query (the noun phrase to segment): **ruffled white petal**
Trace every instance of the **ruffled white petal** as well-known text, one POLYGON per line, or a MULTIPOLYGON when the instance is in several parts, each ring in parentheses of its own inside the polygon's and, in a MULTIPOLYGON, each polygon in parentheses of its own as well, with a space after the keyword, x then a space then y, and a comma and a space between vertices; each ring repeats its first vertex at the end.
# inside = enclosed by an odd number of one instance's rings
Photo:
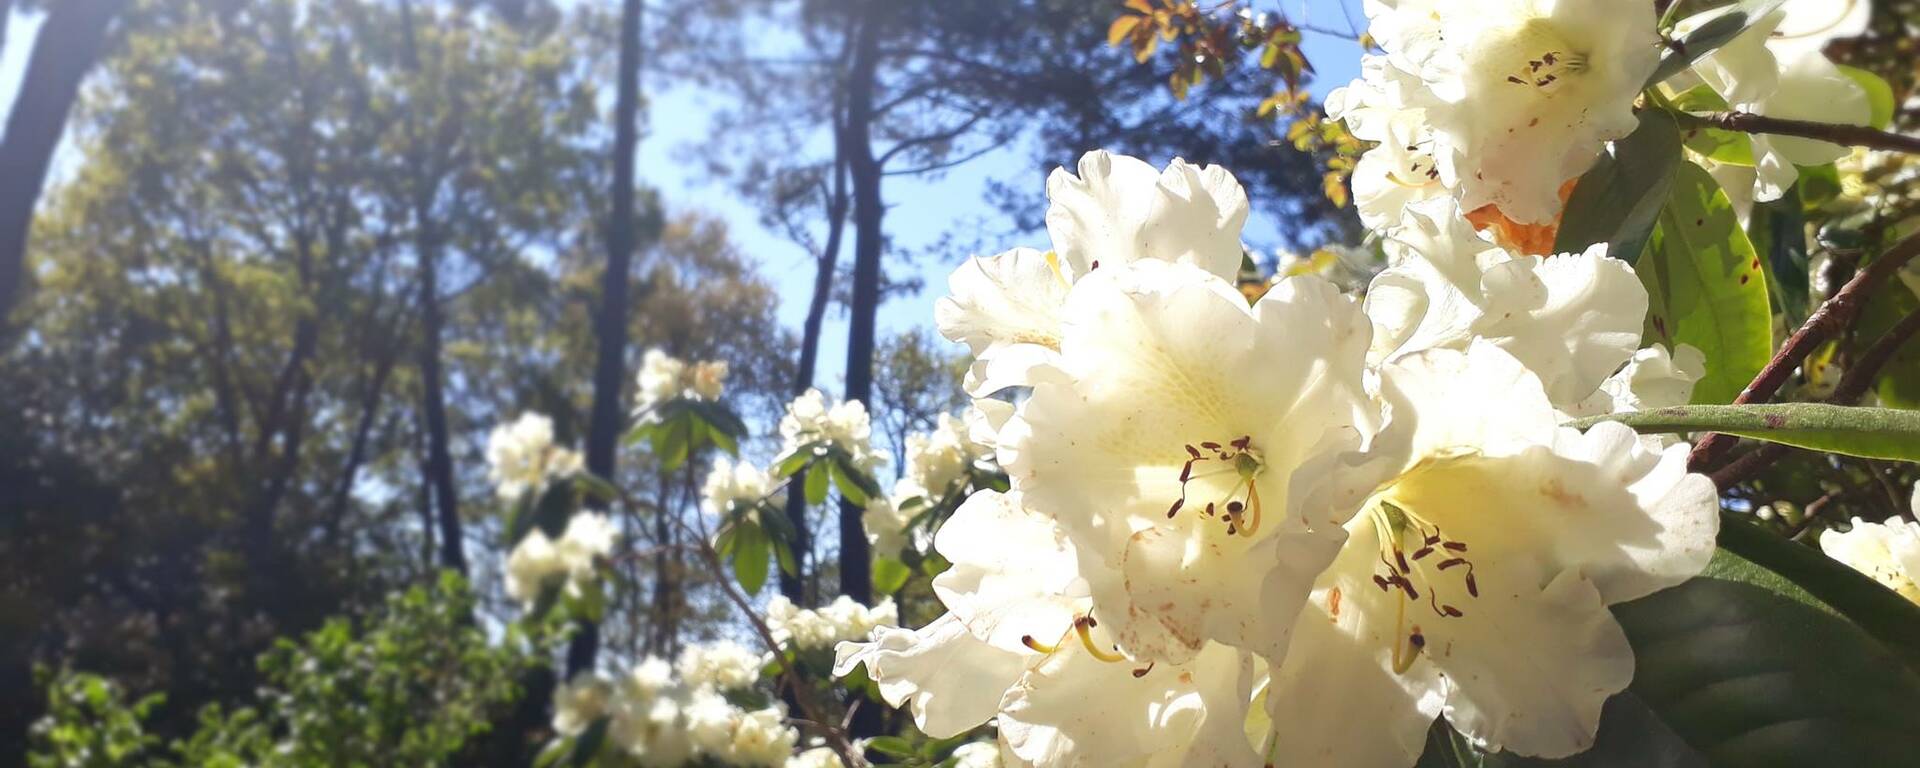
POLYGON ((871 643, 841 642, 836 648, 835 676, 844 676, 863 663, 886 701, 893 706, 911 705, 916 727, 933 738, 947 738, 965 732, 994 716, 1003 693, 1020 677, 1033 655, 1004 651, 975 638, 955 616, 947 614, 918 630, 884 627, 876 629, 871 643))

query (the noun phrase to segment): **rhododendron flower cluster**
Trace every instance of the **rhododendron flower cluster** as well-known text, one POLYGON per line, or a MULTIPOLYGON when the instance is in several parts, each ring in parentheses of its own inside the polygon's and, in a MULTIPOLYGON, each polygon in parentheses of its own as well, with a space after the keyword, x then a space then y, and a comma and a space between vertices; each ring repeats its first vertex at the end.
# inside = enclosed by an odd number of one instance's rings
POLYGON ((649 349, 643 357, 641 370, 636 379, 636 413, 647 413, 662 404, 680 398, 715 402, 722 396, 730 365, 724 361, 702 361, 689 364, 658 349, 649 349))
MULTIPOLYGON (((1826 531, 1818 542, 1827 555, 1870 577, 1915 603, 1920 603, 1920 524, 1910 520, 1893 519, 1883 523, 1874 523, 1854 518, 1848 531, 1826 531)), ((1912 501, 1912 513, 1920 517, 1920 488, 1916 488, 1912 501)))
POLYGON ((569 476, 582 470, 583 462, 580 453, 555 445, 552 420, 541 414, 525 413, 509 424, 498 426, 490 433, 486 448, 486 456, 489 466, 489 480, 502 500, 513 501, 527 490, 552 478, 569 476))
POLYGON ((530 607, 547 585, 560 584, 570 596, 580 596, 585 586, 593 581, 597 561, 611 554, 619 535, 616 525, 604 514, 585 512, 573 516, 559 539, 555 541, 538 528, 529 531, 512 550, 506 564, 505 588, 508 595, 530 607))
POLYGON ((834 447, 848 454, 857 468, 868 473, 885 462, 885 457, 873 448, 871 422, 864 405, 858 400, 830 403, 818 389, 809 389, 790 403, 778 429, 783 440, 782 455, 790 454, 810 446, 817 450, 834 447))
MULTIPOLYGON (((1252 302, 1235 287, 1245 196, 1226 171, 1176 162, 1161 174, 1137 160, 1095 153, 1050 180, 1052 252, 1019 250, 962 265, 938 314, 943 333, 976 353, 969 389, 977 396, 1011 393, 1016 406, 984 398, 975 431, 1008 472, 1010 492, 975 492, 938 531, 933 548, 952 566, 932 582, 948 613, 921 629, 886 629, 838 647, 838 673, 859 666, 932 737, 952 736, 992 719, 1009 754, 1031 765, 1413 765, 1439 716, 1481 747, 1559 758, 1591 745, 1602 704, 1632 678, 1633 654, 1607 607, 1677 584, 1704 569, 1719 525, 1713 483, 1685 471, 1685 447, 1643 440, 1616 423, 1580 431, 1560 425, 1574 411, 1610 412, 1685 400, 1698 377, 1697 350, 1639 349, 1647 295, 1629 268, 1598 248, 1541 259, 1502 249, 1468 223, 1463 205, 1522 200, 1580 170, 1572 159, 1545 158, 1549 177, 1521 177, 1519 164, 1479 162, 1468 176, 1441 174, 1460 190, 1410 206, 1388 231, 1389 268, 1374 279, 1363 303, 1314 275, 1283 277, 1252 302)), ((1514 4, 1505 26, 1466 17, 1466 3, 1404 2, 1381 62, 1416 78, 1405 87, 1445 91, 1461 101, 1427 103, 1430 139, 1454 169, 1502 144, 1481 134, 1512 120, 1591 120, 1553 127, 1563 150, 1586 162, 1617 126, 1598 111, 1629 108, 1634 87, 1586 67, 1639 67, 1638 23, 1571 1, 1514 4), (1485 70, 1536 48, 1559 52, 1527 95, 1491 93, 1485 70), (1475 103, 1489 124, 1463 124, 1475 103)))
POLYGON ((613 678, 591 673, 579 675, 555 691, 553 727, 561 735, 578 736, 599 719, 607 720, 606 735, 613 749, 644 766, 672 767, 713 762, 724 765, 776 768, 787 765, 800 736, 787 722, 784 707, 777 702, 764 707, 746 708, 735 705, 725 694, 748 687, 758 680, 759 658, 736 645, 725 643, 689 646, 672 668, 660 658, 648 657, 626 674, 613 678))
POLYGON ((778 502, 778 484, 765 470, 744 461, 734 462, 722 457, 716 459, 702 487, 701 498, 702 510, 708 514, 720 516, 737 507, 754 505, 766 501, 778 502))
POLYGON ((1551 224, 1561 208, 1560 187, 1589 168, 1608 141, 1627 136, 1636 126, 1633 103, 1658 63, 1661 48, 1653 4, 1610 0, 1382 0, 1366 3, 1370 34, 1384 52, 1362 58, 1362 79, 1326 98, 1328 114, 1346 121, 1353 136, 1379 144, 1364 156, 1354 174, 1355 203, 1369 228, 1391 227, 1406 204, 1436 197, 1452 197, 1468 212, 1485 208, 1519 224, 1551 224))
POLYGON ((891 599, 885 599, 870 608, 842 594, 828 605, 815 609, 799 608, 784 596, 775 596, 769 600, 765 618, 773 638, 783 646, 800 650, 830 648, 840 641, 864 638, 878 628, 895 626, 898 622, 898 609, 891 599))

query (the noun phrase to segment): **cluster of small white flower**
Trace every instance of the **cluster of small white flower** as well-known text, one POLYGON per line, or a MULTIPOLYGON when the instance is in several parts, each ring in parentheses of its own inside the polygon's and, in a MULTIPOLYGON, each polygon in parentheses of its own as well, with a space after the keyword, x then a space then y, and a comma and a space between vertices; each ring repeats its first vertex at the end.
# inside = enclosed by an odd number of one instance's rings
POLYGON ((604 514, 585 512, 573 515, 557 542, 538 528, 529 531, 511 551, 506 565, 505 588, 508 595, 529 607, 537 601, 541 592, 550 584, 560 583, 567 594, 578 597, 594 578, 596 561, 610 555, 619 535, 616 525, 604 514))
POLYGON ((873 607, 865 606, 842 594, 828 605, 817 609, 800 609, 784 596, 770 598, 766 611, 766 623, 776 642, 797 650, 829 648, 842 641, 866 639, 878 628, 895 626, 898 622, 898 609, 889 597, 873 607))
POLYGON ((659 349, 651 349, 644 353, 641 370, 637 377, 636 413, 646 413, 666 402, 680 398, 715 401, 721 397, 730 366, 724 361, 702 361, 691 364, 674 357, 659 349))
POLYGON ((721 516, 737 506, 758 504, 763 500, 779 503, 775 489, 776 483, 768 472, 744 461, 733 462, 723 456, 715 459, 702 488, 702 510, 709 515, 721 516))
POLYGON ((749 687, 758 679, 759 657, 732 643, 685 648, 676 666, 681 678, 674 679, 675 669, 659 658, 647 658, 626 674, 612 680, 598 674, 581 674, 555 692, 553 727, 564 736, 579 736, 596 720, 608 718, 607 738, 614 749, 643 765, 670 768, 690 764, 779 767, 792 764, 799 733, 786 723, 784 708, 777 702, 759 709, 744 709, 731 703, 724 693, 749 687))
POLYGON ((582 458, 579 453, 554 444, 552 420, 542 414, 524 413, 511 423, 495 427, 490 434, 486 448, 486 457, 489 464, 489 477, 500 499, 511 502, 530 489, 553 477, 564 477, 582 470, 582 458))
POLYGON ((782 455, 789 454, 809 443, 824 442, 839 448, 850 456, 856 469, 870 474, 886 460, 872 445, 870 417, 864 406, 860 401, 843 401, 830 405, 825 397, 818 389, 810 389, 790 402, 778 427, 783 440, 782 455))
MULTIPOLYGON (((1682 582, 1706 567, 1719 522, 1712 481, 1684 471, 1686 447, 1642 440, 1618 423, 1580 431, 1560 426, 1574 411, 1609 412, 1685 402, 1698 375, 1698 352, 1638 348, 1648 297, 1631 270, 1599 249, 1543 259, 1515 254, 1480 236, 1450 193, 1416 205, 1387 233, 1390 267, 1372 281, 1363 304, 1316 276, 1285 277, 1251 305, 1235 286, 1247 197, 1226 171, 1176 161, 1162 173, 1135 159, 1095 152, 1049 181, 1051 252, 1017 250, 962 265, 936 311, 942 332, 976 352, 966 387, 978 398, 1014 388, 1020 405, 980 422, 1013 490, 974 493, 937 533, 933 548, 953 565, 932 583, 948 614, 917 630, 880 628, 870 642, 839 645, 837 672, 864 663, 888 702, 909 706, 930 736, 950 737, 995 717, 1006 753, 1031 764, 1197 764, 1246 766, 1292 761, 1401 768, 1417 761, 1434 718, 1444 717, 1478 744, 1528 755, 1564 757, 1591 745, 1602 703, 1632 678, 1633 654, 1607 607, 1682 582)), ((1529 25, 1521 43, 1548 33, 1529 25)))

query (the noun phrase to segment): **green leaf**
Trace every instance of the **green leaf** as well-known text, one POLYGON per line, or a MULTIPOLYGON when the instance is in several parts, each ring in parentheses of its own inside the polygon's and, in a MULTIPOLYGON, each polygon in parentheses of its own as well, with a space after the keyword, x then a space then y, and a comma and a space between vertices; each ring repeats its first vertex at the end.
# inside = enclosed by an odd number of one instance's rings
POLYGON ((1474 749, 1466 738, 1450 727, 1444 718, 1438 719, 1429 733, 1427 748, 1416 768, 1709 768, 1705 757, 1666 725, 1652 709, 1631 690, 1614 695, 1605 703, 1593 747, 1588 751, 1560 760, 1524 757, 1507 753, 1483 754, 1474 749))
MULTIPOLYGON (((1691 121, 1682 134, 1687 148, 1718 162, 1751 167, 1755 164, 1750 134, 1710 127, 1697 121, 1691 121)), ((1674 97, 1670 103, 1673 108, 1687 113, 1728 111, 1732 107, 1709 86, 1702 84, 1674 97)))
POLYGON ((659 446, 657 457, 663 468, 670 471, 678 468, 689 456, 692 446, 692 415, 681 411, 661 429, 665 433, 664 444, 659 446))
MULTIPOLYGON (((1860 315, 1855 332, 1850 339, 1850 354, 1856 358, 1904 317, 1920 308, 1920 297, 1897 277, 1874 292, 1860 315)), ((1882 405, 1909 410, 1920 409, 1920 341, 1909 341, 1901 346, 1881 370, 1875 382, 1875 391, 1882 405)))
POLYGON ((1755 202, 1749 221, 1748 232, 1755 249, 1765 257, 1764 263, 1768 276, 1769 295, 1779 313, 1784 315, 1786 327, 1799 327, 1810 313, 1810 289, 1809 256, 1805 231, 1806 218, 1800 194, 1800 185, 1790 187, 1779 201, 1755 202))
POLYGON ((1871 106, 1870 126, 1878 130, 1886 130, 1891 127, 1896 111, 1896 102, 1892 88, 1884 79, 1869 71, 1845 65, 1836 65, 1841 72, 1856 82, 1865 93, 1871 106))
POLYGON ((1627 137, 1615 143, 1612 155, 1602 155, 1591 169, 1578 180, 1566 206, 1554 245, 1555 253, 1578 253, 1597 243, 1608 243, 1610 255, 1633 264, 1639 258, 1681 161, 1679 130, 1671 116, 1662 110, 1650 109, 1642 111, 1639 127, 1627 137))
POLYGON ((1730 403, 1767 362, 1772 352, 1772 319, 1764 272, 1727 196, 1709 174, 1698 166, 1687 162, 1679 168, 1644 257, 1634 266, 1649 294, 1648 335, 1674 349, 1683 342, 1699 349, 1706 355, 1707 375, 1696 384, 1693 401, 1700 404, 1730 403))
POLYGON ((830 470, 834 484, 847 501, 857 506, 864 507, 868 504, 869 498, 865 490, 858 481, 849 475, 849 470, 843 462, 835 460, 824 463, 826 468, 830 470))
POLYGON ((795 447, 793 451, 777 458, 771 470, 774 477, 779 478, 791 477, 805 467, 814 456, 812 449, 814 444, 810 443, 795 447))
POLYGON ((740 532, 736 538, 732 563, 735 576, 747 594, 757 594, 766 582, 769 570, 769 543, 765 535, 757 525, 739 525, 740 532))
POLYGON ((829 466, 815 466, 806 476, 804 486, 805 498, 809 505, 818 505, 824 503, 827 493, 829 482, 832 472, 829 466))
POLYGON ((1672 41, 1653 73, 1645 83, 1645 87, 1651 87, 1683 71, 1699 58, 1732 40, 1758 20, 1784 4, 1785 0, 1741 0, 1736 8, 1699 26, 1680 39, 1672 41))
POLYGON ((776 563, 782 572, 788 576, 797 578, 800 574, 798 563, 791 546, 784 540, 775 539, 772 543, 772 547, 775 557, 776 563))
POLYGON ((874 590, 879 594, 893 594, 903 587, 912 573, 911 569, 899 560, 888 557, 875 557, 872 575, 874 590))
POLYGON ((1614 609, 1635 650, 1636 670, 1631 689, 1666 725, 1706 755, 1711 765, 1751 767, 1832 765, 1859 768, 1909 766, 1920 745, 1920 678, 1885 648, 1847 622, 1760 585, 1716 577, 1703 577, 1614 609))
POLYGON ((1920 411, 1844 406, 1819 403, 1792 403, 1784 404, 1680 406, 1578 419, 1572 425, 1583 429, 1601 421, 1618 421, 1644 434, 1680 434, 1696 432, 1718 432, 1808 449, 1867 458, 1920 461, 1920 411))
MULTIPOLYGON (((1734 564, 1747 563, 1748 571, 1731 571, 1745 580, 1759 581, 1748 577, 1752 570, 1764 569, 1858 625, 1864 631, 1915 661, 1920 661, 1920 608, 1872 579, 1810 547, 1789 541, 1733 514, 1723 512, 1719 543, 1725 552, 1738 557, 1734 564)), ((1792 597, 1789 590, 1774 589, 1792 597)))
POLYGON ((897 736, 878 736, 867 742, 867 747, 872 750, 892 757, 903 758, 912 758, 918 755, 911 741, 897 736))
POLYGON ((610 722, 609 718, 602 717, 594 720, 578 738, 570 757, 569 766, 589 766, 597 756, 606 741, 610 722))

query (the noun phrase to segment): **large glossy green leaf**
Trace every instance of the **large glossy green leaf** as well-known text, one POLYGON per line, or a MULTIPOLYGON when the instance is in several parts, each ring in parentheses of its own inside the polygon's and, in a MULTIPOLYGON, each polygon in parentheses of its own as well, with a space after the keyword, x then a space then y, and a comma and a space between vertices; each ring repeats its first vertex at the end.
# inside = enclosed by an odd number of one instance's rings
POLYGON ((1601 421, 1619 421, 1644 434, 1680 434, 1698 432, 1718 432, 1819 451, 1877 459, 1920 461, 1920 412, 1883 408, 1851 407, 1817 403, 1708 406, 1681 406, 1599 416, 1570 422, 1581 429, 1601 421))
POLYGON ((1920 663, 1920 608, 1872 579, 1832 559, 1812 547, 1795 543, 1765 530, 1741 516, 1723 512, 1719 542, 1724 555, 1715 561, 1717 570, 1769 588, 1778 593, 1804 601, 1847 618, 1911 662, 1920 663))
POLYGON ((1707 375, 1694 387, 1694 404, 1729 404, 1766 363, 1773 349, 1770 302, 1762 266, 1725 193, 1708 173, 1692 163, 1681 164, 1643 257, 1634 266, 1649 294, 1648 336, 1673 348, 1682 343, 1698 348, 1706 355, 1707 375))
POLYGON ((1846 621, 1759 585, 1722 577, 1706 577, 1616 608, 1616 613, 1635 648, 1636 672, 1631 690, 1672 730, 1705 755, 1711 765, 1744 768, 1827 766, 1870 768, 1913 766, 1920 744, 1920 677, 1889 651, 1846 621))
POLYGON ((1608 243, 1610 256, 1632 263, 1638 260, 1663 205, 1681 158, 1680 131, 1670 115, 1660 109, 1643 110, 1639 127, 1628 137, 1615 143, 1612 153, 1603 155, 1587 173, 1581 176, 1569 198, 1553 245, 1555 253, 1579 253, 1595 243, 1608 243))

